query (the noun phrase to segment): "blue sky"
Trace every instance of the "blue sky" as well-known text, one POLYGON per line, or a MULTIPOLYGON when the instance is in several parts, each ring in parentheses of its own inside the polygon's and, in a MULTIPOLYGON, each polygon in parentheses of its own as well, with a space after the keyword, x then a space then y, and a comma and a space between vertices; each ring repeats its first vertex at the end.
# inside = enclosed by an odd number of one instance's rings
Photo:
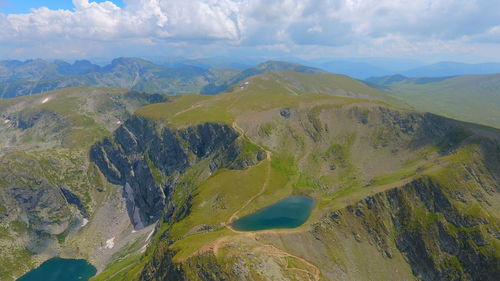
MULTIPOLYGON (((0 0, 0 13, 8 14, 17 13, 29 13, 31 8, 39 8, 43 6, 47 7, 51 9, 73 9, 74 6, 71 0, 0 0)), ((121 7, 125 6, 123 0, 112 0, 112 2, 121 7)), ((97 2, 104 2, 104 0, 94 1, 97 2)))
POLYGON ((60 58, 64 59, 126 56, 187 57, 237 56, 244 57, 296 57, 306 59, 325 57, 338 59, 379 57, 416 59, 428 61, 454 60, 471 62, 490 61, 500 61, 500 1, 496 0, 275 0, 141 0, 106 1, 76 0, 70 1, 0 0, 0 59, 49 58, 60 58))

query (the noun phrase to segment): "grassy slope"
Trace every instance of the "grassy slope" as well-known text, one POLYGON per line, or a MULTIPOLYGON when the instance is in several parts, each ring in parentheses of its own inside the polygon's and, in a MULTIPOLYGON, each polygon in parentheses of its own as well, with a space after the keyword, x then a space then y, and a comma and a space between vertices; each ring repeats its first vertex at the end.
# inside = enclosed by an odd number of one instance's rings
POLYGON ((387 92, 402 99, 419 110, 426 111, 456 119, 485 125, 500 128, 500 74, 492 74, 490 75, 472 75, 455 77, 435 82, 421 84, 417 82, 417 78, 412 78, 399 82, 390 84, 388 88, 387 92))
MULTIPOLYGON (((264 272, 270 276, 304 279, 320 270, 326 272, 338 264, 343 266, 353 279, 390 279, 392 273, 381 269, 397 267, 401 272, 401 279, 411 278, 411 271, 401 255, 389 260, 379 258, 373 245, 360 244, 352 239, 351 234, 336 233, 338 241, 331 241, 332 247, 317 244, 311 234, 311 226, 320 222, 326 213, 343 208, 368 196, 400 186, 424 175, 431 176, 450 188, 457 183, 444 182, 449 177, 459 177, 460 171, 450 174, 442 173, 462 163, 474 164, 483 161, 480 154, 470 155, 469 151, 474 149, 474 143, 469 143, 452 158, 439 154, 440 146, 437 138, 416 142, 412 135, 404 133, 399 121, 420 119, 413 112, 402 111, 386 102, 392 101, 381 93, 345 76, 315 75, 281 72, 265 74, 248 79, 249 84, 242 83, 233 87, 232 92, 213 96, 181 96, 168 103, 149 105, 138 110, 136 114, 164 122, 177 128, 209 121, 228 124, 241 133, 245 139, 269 152, 270 157, 259 164, 246 170, 221 170, 202 183, 194 183, 192 187, 196 189, 192 210, 188 217, 172 226, 162 224, 151 245, 144 255, 125 250, 94 280, 137 280, 144 266, 153 255, 156 247, 162 247, 161 237, 167 228, 174 243, 171 247, 176 253, 173 261, 182 262, 213 252, 218 261, 229 270, 233 264, 235 257, 241 257, 250 265, 264 265, 264 272), (254 233, 238 233, 225 226, 234 218, 243 216, 291 194, 302 194, 311 196, 317 200, 317 206, 307 223, 295 230, 265 231, 254 233), (288 111, 291 117, 283 118, 282 110, 288 111), (338 244, 347 246, 335 248, 338 244)), ((498 219, 497 212, 480 204, 479 210, 487 209, 494 221, 498 219)), ((467 137, 458 140, 463 142, 467 137)))
MULTIPOLYGON (((195 95, 187 95, 176 97, 172 102, 149 105, 138 110, 135 114, 165 122, 173 126, 182 127, 204 122, 219 122, 231 125, 242 115, 263 112, 282 107, 298 107, 309 104, 318 105, 329 104, 335 108, 355 103, 364 103, 388 105, 379 99, 388 97, 353 79, 338 75, 314 75, 288 72, 270 73, 251 78, 248 84, 233 86, 233 92, 213 96, 195 95), (360 95, 370 99, 357 99, 345 97, 346 93, 360 95), (288 87, 290 79, 299 83, 288 87), (320 94, 318 87, 327 91, 328 94, 320 94)), ((281 152, 256 166, 243 171, 233 170, 219 171, 206 182, 201 184, 194 199, 191 214, 185 219, 173 226, 171 230, 172 238, 177 241, 172 247, 177 251, 176 260, 185 260, 211 243, 226 239, 236 235, 225 227, 233 218, 243 216, 291 194, 303 194, 303 178, 297 175, 297 171, 293 168, 294 162, 293 156, 281 152), (204 225, 208 225, 212 231, 208 232, 198 230, 204 225), (250 204, 246 205, 247 200, 258 195, 250 204), (213 214, 207 219, 206 213, 213 214), (235 193, 235 183, 239 189, 235 193)), ((131 276, 137 276, 141 266, 121 267, 112 265, 102 274, 94 280, 104 280, 106 276, 112 276, 117 280, 131 276)), ((138 256, 131 256, 128 261, 136 260, 138 256)), ((240 239, 237 234, 235 239, 240 239)))
POLYGON ((151 119, 163 119, 175 125, 188 125, 203 122, 222 122, 231 125, 235 116, 246 110, 257 110, 262 111, 278 107, 292 107, 304 103, 325 100, 333 100, 337 103, 350 103, 355 100, 347 98, 349 96, 362 98, 373 103, 388 104, 383 101, 399 103, 389 96, 358 81, 343 75, 325 74, 310 74, 285 71, 274 73, 268 73, 251 78, 247 80, 249 84, 242 83, 234 86, 232 92, 212 96, 194 95, 178 97, 173 103, 154 104, 140 109, 135 113, 151 119))
MULTIPOLYGON (((231 264, 233 255, 239 256, 243 253, 262 253, 274 258, 275 251, 292 251, 279 253, 306 271, 315 271, 307 261, 297 260, 293 252, 310 257, 324 270, 330 266, 328 262, 323 262, 309 252, 278 242, 288 236, 299 235, 305 236, 311 225, 321 219, 327 211, 341 209, 366 197, 401 186, 425 175, 442 178, 443 172, 457 163, 455 158, 441 157, 437 140, 429 140, 414 147, 411 136, 401 136, 400 128, 383 122, 379 110, 381 106, 396 112, 395 122, 407 118, 414 113, 398 111, 399 103, 393 107, 379 99, 386 99, 385 95, 345 76, 321 75, 282 72, 262 75, 248 79, 249 84, 242 83, 233 87, 233 92, 214 96, 182 96, 169 103, 150 105, 140 109, 136 114, 182 127, 204 122, 219 122, 231 125, 237 130, 241 129, 252 142, 268 150, 272 156, 258 165, 243 171, 220 171, 198 187, 190 215, 171 228, 172 249, 177 252, 173 261, 183 262, 193 257, 213 252, 222 264, 231 264), (317 207, 306 224, 294 230, 261 231, 256 234, 240 233, 227 228, 226 224, 236 217, 241 217, 291 194, 304 194, 314 197, 318 202, 317 207), (292 115, 288 120, 280 116, 280 110, 285 108, 291 109, 292 115), (364 98, 352 98, 344 97, 347 93, 364 98), (264 244, 259 240, 265 238, 271 244, 264 244), (282 249, 264 250, 275 246, 282 249)), ((392 275, 380 269, 389 265, 382 260, 367 260, 362 258, 370 247, 363 248, 346 240, 346 248, 329 258, 338 262, 345 261, 345 266, 351 270, 365 263, 366 268, 352 275, 364 279, 375 276, 387 279, 392 275), (368 266, 370 261, 379 268, 368 266)), ((401 278, 408 278, 409 271, 403 257, 399 255, 390 262, 403 271, 401 278)), ((460 161, 469 161, 469 155, 464 153, 460 161)), ((135 266, 131 271, 138 275, 139 268, 135 266)), ((493 216, 496 221, 499 215, 494 212, 493 216)), ((126 275, 127 269, 119 274, 126 275)))

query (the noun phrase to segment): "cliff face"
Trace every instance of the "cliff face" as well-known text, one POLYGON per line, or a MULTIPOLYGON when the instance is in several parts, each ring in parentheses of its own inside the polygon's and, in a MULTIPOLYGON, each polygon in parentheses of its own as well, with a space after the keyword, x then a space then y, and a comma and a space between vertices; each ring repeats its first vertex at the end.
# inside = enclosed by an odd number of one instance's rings
MULTIPOLYGON (((398 249, 404 254, 412 268, 414 274, 421 280, 495 280, 500 275, 499 262, 492 248, 486 246, 495 243, 495 237, 486 230, 495 230, 495 226, 491 227, 488 219, 481 217, 473 217, 462 213, 453 205, 437 184, 425 178, 399 190, 390 191, 387 196, 391 209, 395 210, 393 220, 396 233, 395 241, 398 249)), ((494 225, 498 222, 492 221, 494 225)))
MULTIPOLYGON (((146 94, 133 91, 101 88, 82 87, 50 92, 17 99, 0 101, 0 249, 0 280, 14 280, 27 271, 53 256, 61 256, 87 259, 96 264, 103 263, 107 256, 97 252, 104 242, 122 231, 130 235, 130 230, 124 230, 119 227, 110 227, 109 221, 117 222, 121 214, 121 197, 116 188, 107 182, 93 163, 89 163, 89 149, 97 141, 110 134, 138 108, 151 103, 164 102, 168 100, 164 95, 146 94), (115 213, 107 210, 109 204, 115 213), (93 238, 87 240, 87 233, 93 238), (99 260, 96 256, 104 258, 99 260)), ((123 223, 122 228, 127 228, 128 224, 123 223)), ((125 211, 124 219, 128 219, 125 211)))
MULTIPOLYGON (((110 182, 124 187, 124 195, 127 199, 127 209, 132 222, 135 228, 140 229, 157 221, 165 210, 168 215, 177 207, 172 196, 182 174, 188 169, 203 160, 207 159, 209 171, 213 172, 220 168, 244 168, 246 164, 236 163, 241 149, 240 145, 237 141, 238 135, 230 126, 213 123, 206 123, 191 127, 175 130, 160 125, 156 122, 138 117, 133 117, 115 131, 112 137, 108 137, 91 148, 90 157, 97 165, 110 182)), ((253 155, 250 163, 260 161, 263 156, 253 155)), ((190 193, 188 188, 185 193, 190 193)))

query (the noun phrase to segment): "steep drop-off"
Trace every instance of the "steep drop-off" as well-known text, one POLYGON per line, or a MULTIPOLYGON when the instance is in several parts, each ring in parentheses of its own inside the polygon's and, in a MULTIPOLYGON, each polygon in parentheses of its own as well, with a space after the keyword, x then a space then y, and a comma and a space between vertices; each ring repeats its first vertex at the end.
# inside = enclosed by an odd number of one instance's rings
MULTIPOLYGON (((124 195, 127 201, 127 209, 132 222, 136 228, 140 229, 157 221, 163 212, 170 213, 185 206, 176 206, 176 204, 189 202, 174 202, 172 195, 180 179, 187 169, 194 166, 204 159, 210 175, 220 168, 243 168, 263 159, 263 154, 258 152, 254 155, 247 155, 247 159, 237 158, 244 148, 236 140, 238 135, 230 126, 213 123, 206 123, 178 130, 173 130, 166 127, 162 127, 153 121, 138 117, 133 117, 115 131, 112 138, 107 138, 91 148, 90 159, 95 162, 102 172, 111 183, 124 186, 124 195)), ((183 191, 189 197, 190 187, 183 191)))

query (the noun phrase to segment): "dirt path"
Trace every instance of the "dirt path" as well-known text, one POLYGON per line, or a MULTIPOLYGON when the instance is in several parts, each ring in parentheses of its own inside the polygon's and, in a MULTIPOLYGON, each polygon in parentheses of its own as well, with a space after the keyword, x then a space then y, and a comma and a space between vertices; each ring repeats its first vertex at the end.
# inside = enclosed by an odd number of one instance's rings
POLYGON ((181 261, 186 261, 189 257, 199 255, 209 251, 212 251, 217 258, 219 249, 223 248, 227 246, 232 242, 235 242, 241 239, 249 239, 256 243, 260 245, 256 247, 249 252, 260 252, 270 256, 281 257, 291 257, 296 259, 308 266, 312 270, 307 270, 299 268, 286 268, 289 270, 296 270, 304 272, 308 274, 310 281, 320 281, 321 271, 316 265, 302 257, 288 252, 270 244, 265 244, 261 242, 257 239, 258 233, 252 232, 236 232, 240 235, 234 236, 226 236, 222 237, 203 247, 199 249, 188 257, 182 259, 181 261))
MULTIPOLYGON (((317 266, 303 258, 299 256, 290 253, 276 247, 276 246, 268 244, 264 244, 263 248, 268 247, 272 249, 270 250, 264 250, 261 248, 258 250, 260 250, 267 254, 274 255, 287 256, 292 257, 300 261, 313 269, 314 272, 311 274, 311 272, 307 271, 307 272, 312 275, 314 281, 319 281, 320 279, 321 272, 319 268, 317 266)), ((298 270, 305 271, 305 270, 297 268, 289 268, 298 270)))
MULTIPOLYGON (((230 225, 237 217, 238 213, 245 209, 249 204, 264 193, 269 185, 271 174, 271 166, 269 165, 266 172, 266 178, 259 192, 250 198, 237 210, 233 213, 226 224, 226 227, 239 235, 235 236, 224 236, 202 247, 188 257, 182 260, 187 260, 190 256, 199 255, 208 251, 212 251, 216 257, 220 249, 225 247, 232 242, 236 241, 243 238, 252 240, 259 245, 255 250, 256 252, 260 251, 271 256, 292 257, 300 261, 313 270, 311 271, 299 268, 288 268, 288 270, 294 270, 306 273, 309 277, 309 281, 319 281, 321 272, 317 266, 303 258, 299 256, 289 253, 270 244, 264 244, 257 239, 257 235, 260 233, 279 233, 284 231, 274 230, 270 230, 258 232, 240 231, 236 230, 230 225)), ((266 152, 266 161, 271 161, 272 157, 272 153, 262 146, 254 142, 254 144, 266 152)), ((235 130, 240 133, 241 136, 245 136, 245 132, 235 121, 231 124, 235 130)), ((191 108, 183 111, 185 111, 192 109, 191 108)))
POLYGON ((217 258, 219 249, 223 248, 227 246, 232 242, 236 242, 243 239, 248 241, 248 239, 253 240, 253 242, 259 245, 249 252, 260 252, 266 254, 270 256, 281 257, 291 257, 296 259, 308 266, 311 270, 307 270, 293 267, 289 268, 287 267, 288 270, 295 270, 304 272, 308 274, 310 281, 320 281, 321 271, 316 265, 302 257, 288 252, 270 244, 265 244, 261 242, 257 239, 258 233, 252 232, 243 232, 235 231, 240 235, 234 236, 225 236, 218 239, 204 246, 189 256, 179 260, 180 261, 186 261, 190 257, 202 254, 211 250, 217 258))
MULTIPOLYGON (((248 206, 251 202, 264 193, 266 189, 269 184, 270 179, 271 169, 270 164, 266 172, 266 178, 262 186, 260 191, 249 199, 237 210, 232 214, 228 221, 227 225, 229 225, 237 218, 237 214, 248 206)), ((230 229, 234 231, 233 227, 229 227, 230 229)))
MULTIPOLYGON (((289 260, 285 259, 286 265, 286 270, 294 271, 296 273, 301 272, 308 276, 309 281, 317 281, 321 280, 321 269, 313 263, 302 257, 291 253, 277 247, 277 246, 260 241, 259 235, 264 234, 275 234, 307 231, 306 229, 286 230, 241 231, 235 230, 230 224, 237 218, 239 213, 245 209, 248 205, 265 192, 269 184, 271 175, 271 167, 269 164, 265 180, 259 192, 250 198, 239 208, 231 215, 225 226, 237 235, 221 237, 210 243, 202 247, 190 256, 201 254, 208 251, 212 251, 217 258, 220 249, 227 247, 232 248, 231 243, 238 243, 244 241, 249 243, 253 247, 247 252, 259 252, 269 256, 269 257, 282 258, 290 257, 302 263, 305 267, 300 269, 289 264, 289 260)), ((380 186, 371 191, 372 195, 390 189, 401 186, 411 181, 415 177, 411 177, 386 185, 380 186)), ((231 126, 242 136, 246 137, 244 130, 234 121, 231 126)), ((272 156, 271 152, 262 146, 254 142, 260 148, 266 152, 266 160, 271 162, 272 156)), ((443 165, 437 165, 424 171, 428 172, 439 168, 443 165)), ((360 196, 366 196, 366 194, 360 194, 360 196)))
MULTIPOLYGON (((256 240, 256 233, 238 231, 231 227, 230 223, 237 218, 237 214, 242 210, 248 206, 251 202, 264 193, 269 183, 271 170, 271 166, 269 166, 267 170, 266 179, 260 191, 245 202, 245 204, 232 214, 227 225, 228 228, 234 232, 244 235, 252 234, 255 241, 262 245, 259 249, 270 248, 273 250, 263 250, 267 254, 273 255, 287 256, 292 257, 300 261, 308 266, 313 269, 313 273, 303 269, 295 268, 288 268, 294 270, 305 272, 311 277, 312 277, 311 281, 319 281, 321 272, 317 266, 303 258, 299 256, 292 254, 280 249, 273 245, 267 244, 263 244, 256 240)), ((222 238, 217 241, 210 247, 214 252, 215 255, 217 255, 218 249, 226 245, 228 241, 222 238)), ((243 136, 245 136, 244 130, 235 122, 231 126, 243 136)), ((271 162, 271 152, 267 150, 260 145, 254 142, 260 148, 266 152, 266 160, 271 162)))
POLYGON ((202 106, 201 102, 200 104, 195 104, 186 109, 180 111, 175 113, 172 117, 173 118, 181 114, 191 110, 202 106))
MULTIPOLYGON (((245 208, 254 200, 258 197, 262 195, 265 191, 269 183, 271 175, 271 166, 269 165, 266 172, 266 178, 259 192, 250 198, 237 210, 233 213, 226 224, 232 231, 237 232, 237 231, 233 229, 230 225, 237 217, 237 214, 245 208)), ((271 161, 271 152, 267 150, 259 144, 255 143, 258 147, 265 151, 266 155, 266 159, 267 161, 271 161)), ((241 136, 245 136, 243 129, 238 126, 236 122, 232 123, 233 128, 241 134, 241 136)))

